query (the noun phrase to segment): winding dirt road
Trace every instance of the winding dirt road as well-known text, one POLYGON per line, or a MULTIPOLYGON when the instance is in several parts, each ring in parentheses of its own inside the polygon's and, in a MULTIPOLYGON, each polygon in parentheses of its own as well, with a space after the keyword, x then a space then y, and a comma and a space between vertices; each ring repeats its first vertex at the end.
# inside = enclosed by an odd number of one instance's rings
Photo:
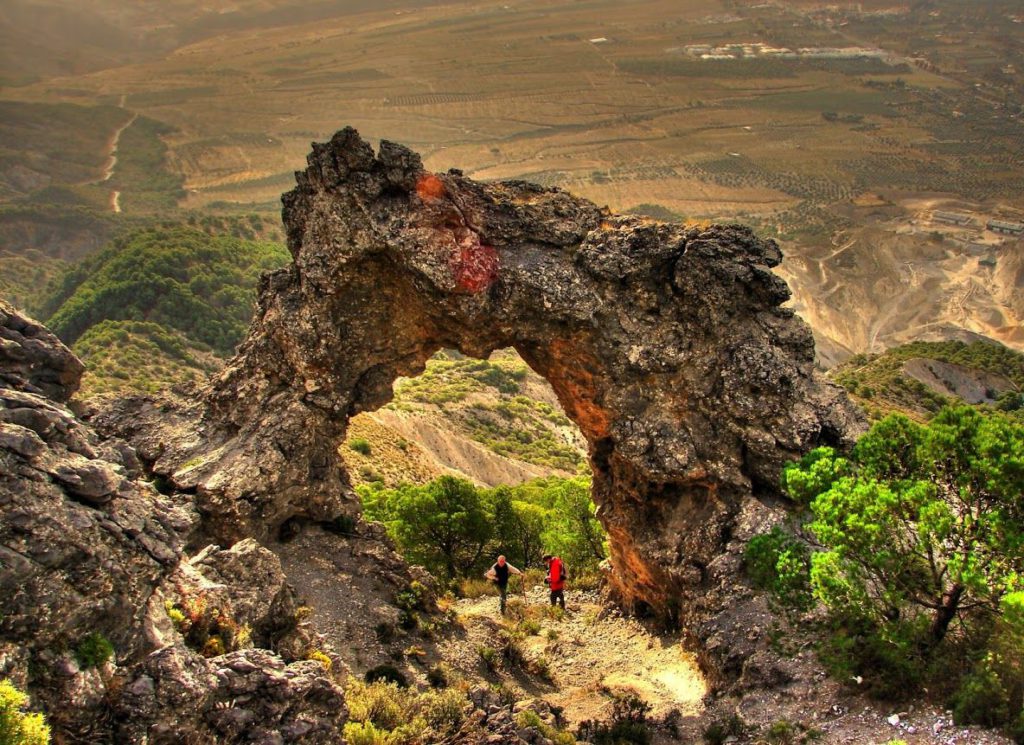
MULTIPOLYGON (((104 166, 102 178, 93 183, 100 185, 108 182, 113 177, 118 160, 117 156, 120 140, 123 134, 138 118, 138 113, 129 112, 125 109, 126 113, 132 113, 131 117, 112 134, 107 147, 107 161, 104 166)), ((120 201, 121 191, 112 189, 110 197, 110 205, 112 212, 121 213, 120 201)), ((124 110, 125 96, 121 97, 120 107, 124 110)))

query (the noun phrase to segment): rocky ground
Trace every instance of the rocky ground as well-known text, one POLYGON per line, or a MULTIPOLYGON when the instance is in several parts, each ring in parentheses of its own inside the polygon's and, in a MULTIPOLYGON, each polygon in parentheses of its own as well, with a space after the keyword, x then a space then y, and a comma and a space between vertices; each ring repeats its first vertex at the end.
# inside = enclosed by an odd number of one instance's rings
MULTIPOLYGON (((459 600, 453 607, 461 633, 437 645, 441 660, 468 677, 480 677, 516 692, 515 698, 537 698, 562 709, 561 719, 573 731, 586 719, 609 720, 615 695, 635 694, 651 706, 653 745, 704 742, 707 729, 716 723, 727 723, 735 713, 744 726, 726 734, 727 742, 794 743, 806 741, 851 744, 885 743, 898 738, 909 743, 1007 745, 1012 741, 991 731, 954 726, 950 712, 922 704, 891 707, 867 700, 852 688, 825 679, 823 670, 811 676, 817 686, 792 689, 788 685, 719 698, 710 694, 692 649, 676 635, 665 635, 605 604, 599 592, 569 592, 566 614, 548 613, 546 590, 539 586, 512 600, 506 618, 499 616, 496 597, 459 600), (520 667, 504 665, 491 672, 481 659, 480 648, 500 646, 501 629, 523 629, 525 620, 537 622, 536 633, 527 633, 522 642, 527 660, 545 659, 550 677, 531 674, 529 663, 520 667)), ((805 648, 795 663, 808 669, 818 666, 812 652, 805 648)))
MULTIPOLYGON (((395 607, 386 604, 375 606, 349 594, 382 581, 371 573, 334 575, 333 562, 349 561, 323 552, 314 530, 285 550, 284 565, 300 588, 299 597, 313 608, 309 623, 327 648, 335 649, 350 673, 359 676, 378 664, 394 665, 415 685, 427 688, 432 674, 441 669, 448 682, 465 688, 476 709, 469 719, 480 738, 502 736, 493 743, 542 742, 537 733, 519 733, 518 712, 528 709, 574 733, 585 720, 609 721, 616 697, 633 694, 651 706, 648 716, 653 745, 704 742, 710 726, 723 725, 727 742, 777 744, 807 742, 884 745, 894 739, 938 745, 1009 745, 1010 740, 990 731, 955 726, 950 713, 930 705, 887 706, 858 694, 855 684, 843 685, 827 678, 807 643, 793 630, 787 668, 775 671, 776 681, 735 694, 715 695, 701 671, 694 650, 681 635, 660 633, 656 626, 623 614, 598 590, 568 592, 566 613, 550 610, 544 586, 512 592, 506 616, 500 616, 496 594, 440 602, 441 614, 431 618, 429 632, 394 629, 396 635, 383 641, 375 635, 375 624, 395 621, 395 607), (511 635, 519 652, 506 654, 511 635), (339 575, 343 589, 330 580, 339 575), (742 725, 729 728, 730 719, 742 725)), ((759 602, 747 609, 745 635, 753 637, 780 632, 759 602)), ((367 546, 358 538, 346 551, 366 557, 367 546)))
POLYGON ((546 589, 542 585, 510 598, 505 618, 498 611, 498 598, 490 595, 458 601, 453 607, 460 632, 437 645, 442 661, 466 676, 480 677, 542 699, 562 709, 562 718, 572 730, 585 720, 605 720, 610 718, 614 694, 634 693, 652 706, 650 718, 688 720, 691 735, 704 708, 702 700, 708 689, 694 656, 677 636, 660 635, 607 605, 598 592, 570 592, 565 613, 550 609, 546 589), (495 670, 489 670, 480 650, 502 647, 502 629, 520 633, 525 664, 503 664, 495 670))

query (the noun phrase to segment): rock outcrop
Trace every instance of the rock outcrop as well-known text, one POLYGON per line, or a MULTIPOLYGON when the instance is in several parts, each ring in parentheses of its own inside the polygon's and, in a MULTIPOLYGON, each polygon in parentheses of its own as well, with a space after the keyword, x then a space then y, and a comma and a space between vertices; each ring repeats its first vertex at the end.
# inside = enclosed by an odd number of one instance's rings
POLYGON ((45 327, 18 312, 6 302, 0 300, 0 384, 7 388, 45 396, 59 403, 66 403, 77 390, 84 368, 80 360, 45 327))
POLYGON ((343 694, 317 662, 283 660, 274 650, 245 648, 207 659, 189 644, 169 618, 166 603, 187 590, 251 628, 250 641, 269 646, 294 630, 282 627, 296 608, 276 555, 248 540, 225 551, 210 545, 189 562, 185 549, 200 537, 201 520, 190 495, 162 493, 144 479, 137 451, 121 439, 100 437, 63 405, 78 385, 83 365, 63 344, 38 324, 0 300, 0 541, 0 677, 13 679, 43 707, 61 742, 213 742, 234 736, 233 742, 334 742, 345 713, 343 694), (103 647, 114 651, 108 660, 103 647))
POLYGON ((322 522, 359 511, 336 451, 350 416, 386 404, 397 376, 415 376, 434 352, 444 347, 482 358, 499 348, 512 347, 553 386, 565 411, 587 438, 599 516, 611 535, 613 585, 619 600, 684 622, 702 617, 721 605, 709 568, 725 550, 745 499, 774 492, 780 465, 818 444, 847 444, 862 424, 843 393, 816 375, 811 332, 784 304, 790 291, 771 270, 781 259, 779 248, 742 227, 669 225, 615 215, 563 192, 520 182, 479 184, 455 172, 428 174, 416 153, 384 141, 377 153, 350 128, 315 146, 296 189, 284 196, 284 216, 293 264, 263 279, 256 318, 240 353, 215 382, 192 443, 153 418, 152 404, 124 407, 103 424, 118 432, 134 429, 133 443, 152 456, 153 468, 180 490, 194 493, 208 530, 222 541, 270 535, 295 515, 322 522))
POLYGON ((264 278, 256 317, 242 350, 204 395, 119 400, 80 420, 64 405, 77 388, 82 366, 70 351, 38 324, 0 303, 0 673, 31 689, 66 740, 85 742, 334 742, 346 712, 342 693, 318 661, 303 660, 316 646, 298 625, 296 602, 281 566, 302 554, 282 543, 316 522, 323 528, 305 532, 380 548, 366 553, 383 597, 413 580, 377 525, 365 524, 337 451, 350 416, 387 403, 395 377, 416 375, 438 348, 454 348, 477 358, 511 346, 548 382, 587 440, 599 516, 612 538, 612 587, 620 602, 680 624, 709 645, 704 660, 712 681, 752 686, 786 673, 733 636, 741 543, 769 518, 780 466, 818 443, 847 444, 862 425, 842 392, 815 374, 811 333, 783 304, 789 291, 770 269, 781 261, 778 247, 741 227, 668 225, 612 214, 565 193, 520 182, 478 184, 458 173, 428 174, 415 153, 385 141, 377 154, 349 128, 315 150, 283 203, 293 265, 264 278), (86 635, 111 641, 116 656, 92 668, 79 651, 86 635))

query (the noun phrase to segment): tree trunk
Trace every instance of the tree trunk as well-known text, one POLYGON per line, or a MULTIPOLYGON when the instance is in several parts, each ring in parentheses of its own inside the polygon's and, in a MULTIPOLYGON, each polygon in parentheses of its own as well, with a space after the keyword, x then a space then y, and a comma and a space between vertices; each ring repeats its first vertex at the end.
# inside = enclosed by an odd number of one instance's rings
POLYGON ((943 594, 941 607, 936 610, 930 631, 930 646, 935 647, 943 640, 948 630, 949 625, 955 616, 958 609, 960 600, 965 588, 957 584, 943 594))

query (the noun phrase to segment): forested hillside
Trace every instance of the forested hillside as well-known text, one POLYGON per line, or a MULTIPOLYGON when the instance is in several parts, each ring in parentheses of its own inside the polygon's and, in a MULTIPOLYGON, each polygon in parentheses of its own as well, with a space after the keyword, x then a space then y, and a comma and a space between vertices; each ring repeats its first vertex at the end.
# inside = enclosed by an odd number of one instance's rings
POLYGON ((262 272, 284 265, 288 255, 281 244, 208 234, 191 226, 141 229, 113 240, 107 248, 71 267, 53 286, 40 308, 49 325, 85 360, 88 370, 84 385, 85 394, 123 389, 153 390, 212 370, 233 351, 244 335, 252 314, 257 282, 262 272))
POLYGON ((978 405, 986 405, 1005 411, 1019 411, 1024 405, 1024 355, 995 342, 977 341, 969 344, 958 341, 940 342, 915 342, 892 348, 881 354, 870 355, 858 354, 829 372, 830 377, 845 388, 874 419, 893 411, 904 412, 918 419, 930 417, 945 405, 962 401, 978 405))

